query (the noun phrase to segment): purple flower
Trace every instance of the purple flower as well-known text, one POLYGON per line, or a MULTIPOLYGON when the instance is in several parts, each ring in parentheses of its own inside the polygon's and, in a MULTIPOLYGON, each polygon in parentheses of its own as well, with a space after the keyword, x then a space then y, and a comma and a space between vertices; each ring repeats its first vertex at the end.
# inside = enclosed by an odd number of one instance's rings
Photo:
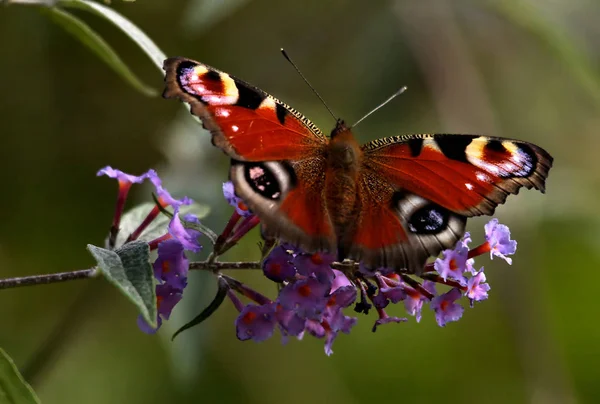
POLYGON ((152 169, 148 177, 155 187, 156 192, 158 197, 160 201, 175 208, 177 208, 183 205, 189 205, 193 203, 192 199, 185 196, 181 199, 177 199, 173 198, 169 192, 162 186, 162 181, 152 169))
POLYGON ((293 311, 284 309, 279 303, 276 307, 276 311, 275 315, 278 322, 280 326, 286 335, 298 336, 304 331, 307 320, 300 317, 293 311))
POLYGON ((437 258, 434 263, 434 268, 442 278, 444 281, 448 278, 458 281, 461 285, 466 285, 466 279, 463 273, 472 270, 472 266, 473 260, 468 259, 469 248, 467 244, 471 242, 470 234, 467 232, 461 240, 459 240, 453 250, 448 249, 443 252, 443 259, 437 258))
POLYGON ((341 287, 348 286, 352 286, 354 289, 354 286, 350 280, 348 279, 344 273, 338 270, 334 269, 332 269, 334 276, 333 282, 332 282, 330 294, 334 292, 341 287))
POLYGON ((158 244, 158 256, 153 265, 155 277, 160 280, 178 289, 183 290, 187 284, 187 275, 189 266, 189 262, 184 253, 184 247, 180 242, 174 239, 169 239, 158 244))
POLYGON ((340 331, 349 334, 352 327, 357 323, 357 319, 353 317, 344 316, 340 311, 338 314, 339 318, 336 322, 336 329, 332 329, 326 330, 325 353, 329 356, 333 354, 332 346, 335 339, 340 331))
POLYGON ((107 166, 97 172, 97 176, 105 175, 111 178, 115 178, 120 182, 132 184, 135 183, 142 183, 146 179, 156 175, 155 170, 150 170, 143 174, 139 176, 130 175, 123 172, 117 169, 113 169, 111 166, 107 166))
POLYGON ((468 280, 467 287, 466 296, 470 299, 472 307, 474 301, 480 301, 484 300, 488 298, 488 292, 490 288, 489 284, 485 283, 486 281, 486 277, 483 271, 483 266, 475 275, 468 280))
POLYGON ((284 280, 291 279, 296 275, 296 269, 292 262, 293 257, 283 246, 278 246, 273 249, 262 265, 263 271, 266 277, 275 282, 283 282, 284 280))
POLYGON ((321 283, 316 279, 312 277, 289 284, 282 289, 279 294, 278 301, 284 309, 292 310, 302 318, 320 320, 321 317, 326 307, 329 297, 328 298, 329 285, 321 283))
POLYGON ((377 295, 373 296, 371 300, 375 307, 379 309, 382 309, 388 306, 389 302, 389 301, 385 295, 380 291, 377 295))
POLYGON ((385 287, 380 289, 380 293, 388 300, 395 304, 406 299, 407 295, 405 289, 403 285, 392 287, 385 287))
POLYGON ((485 236, 490 248, 490 257, 492 260, 494 256, 500 257, 510 264, 512 264, 512 259, 507 257, 507 255, 511 255, 516 252, 517 242, 510 239, 510 231, 508 227, 498 223, 498 219, 494 218, 485 225, 485 236))
POLYGON ((182 298, 182 290, 169 284, 165 283, 166 284, 160 284, 156 286, 157 304, 157 309, 158 313, 157 320, 157 328, 150 327, 140 315, 138 318, 138 325, 141 330, 149 334, 153 334, 159 329, 162 324, 162 320, 168 320, 174 307, 182 298))
MULTIPOLYGON (((404 301, 405 307, 408 314, 415 317, 417 322, 420 322, 421 318, 422 310, 423 303, 429 299, 417 290, 410 287, 405 287, 406 297, 404 301)), ((437 293, 435 289, 435 283, 428 281, 424 281, 422 285, 424 289, 436 296, 437 293)))
POLYGON ((246 204, 240 198, 236 196, 235 192, 234 187, 231 181, 223 183, 222 187, 224 196, 228 203, 235 208, 236 211, 240 216, 247 217, 252 215, 252 212, 248 208, 246 204))
POLYGON ((243 341, 246 340, 251 339, 257 342, 263 341, 269 338, 273 335, 274 329, 276 323, 275 310, 275 304, 268 304, 259 306, 254 304, 246 305, 235 321, 237 336, 237 338, 243 341))
POLYGON ((456 321, 460 319, 464 311, 463 307, 455 303, 462 295, 461 291, 457 288, 453 288, 452 290, 442 295, 435 297, 431 302, 431 307, 435 312, 437 322, 440 327, 444 327, 449 322, 456 321))
POLYGON ((385 314, 376 321, 372 329, 373 333, 377 330, 378 326, 390 323, 395 323, 408 322, 407 318, 402 318, 391 316, 387 316, 389 315, 385 314))
POLYGON ((299 274, 307 277, 313 275, 322 283, 326 283, 331 285, 335 277, 335 274, 330 266, 335 260, 333 255, 324 253, 313 253, 315 254, 300 253, 294 257, 293 262, 299 274))
MULTIPOLYGON (((173 217, 170 222, 168 227, 169 229, 169 233, 179 242, 183 245, 184 249, 196 253, 200 251, 202 247, 197 238, 202 234, 199 231, 192 229, 185 228, 179 216, 179 207, 175 207, 175 211, 173 217)), ((186 215, 187 219, 191 217, 186 215)), ((195 220, 187 220, 193 222, 195 220)), ((194 219, 198 220, 197 218, 194 219)))
POLYGON ((329 297, 327 304, 327 308, 345 308, 350 306, 356 299, 357 290, 353 285, 345 285, 337 288, 329 297))

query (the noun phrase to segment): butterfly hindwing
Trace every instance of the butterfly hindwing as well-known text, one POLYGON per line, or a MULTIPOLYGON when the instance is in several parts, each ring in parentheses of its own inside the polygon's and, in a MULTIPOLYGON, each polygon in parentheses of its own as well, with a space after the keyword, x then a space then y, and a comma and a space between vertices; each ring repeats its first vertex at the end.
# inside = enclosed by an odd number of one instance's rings
POLYGON ((471 135, 429 135, 425 134, 393 137, 374 141, 363 146, 365 167, 379 173, 388 182, 400 188, 416 194, 451 211, 466 216, 491 215, 499 204, 503 204, 509 194, 516 194, 521 187, 538 189, 543 192, 545 188, 545 181, 552 163, 552 157, 543 149, 535 145, 517 140, 471 135))
POLYGON ((288 242, 302 247, 308 251, 333 251, 336 247, 336 236, 326 207, 324 190, 325 176, 325 160, 322 156, 316 155, 311 158, 293 163, 281 162, 248 162, 232 161, 230 175, 238 196, 242 198, 253 212, 260 217, 264 234, 269 237, 282 238, 288 242))
POLYGON ((166 88, 163 94, 164 98, 177 98, 189 104, 192 113, 200 118, 203 124, 213 135, 213 143, 234 159, 242 161, 266 161, 299 160, 327 144, 327 139, 315 125, 295 110, 263 91, 239 79, 204 64, 186 58, 169 58, 164 62, 166 88))
POLYGON ((355 226, 344 241, 348 246, 348 257, 362 262, 369 267, 375 268, 382 267, 404 269, 412 273, 420 273, 427 259, 431 256, 436 256, 444 249, 453 247, 464 233, 466 221, 464 216, 454 213, 415 194, 401 190, 381 177, 378 173, 368 169, 362 169, 359 187, 359 207, 355 226))

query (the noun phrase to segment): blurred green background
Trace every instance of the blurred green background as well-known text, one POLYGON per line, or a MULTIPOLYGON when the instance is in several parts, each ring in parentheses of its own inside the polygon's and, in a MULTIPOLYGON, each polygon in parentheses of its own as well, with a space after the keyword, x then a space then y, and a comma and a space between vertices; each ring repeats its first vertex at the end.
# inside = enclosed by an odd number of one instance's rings
MULTIPOLYGON (((302 111, 327 132, 334 126, 331 117, 279 53, 284 46, 335 112, 352 123, 404 84, 410 90, 363 123, 355 131, 362 141, 413 132, 479 133, 516 138, 540 144, 556 157, 545 195, 526 190, 497 210, 497 217, 510 227, 520 246, 512 266, 481 256, 492 289, 489 300, 465 311, 462 321, 437 328, 432 312, 426 308, 422 322, 383 326, 374 334, 369 331, 376 316, 361 317, 352 334, 338 337, 331 358, 323 353, 323 341, 309 338, 282 346, 277 336, 262 344, 237 341, 234 328, 235 311, 228 302, 206 322, 170 343, 171 331, 196 315, 214 295, 214 279, 194 272, 182 303, 158 336, 148 336, 137 330, 135 310, 117 290, 100 280, 0 291, 0 346, 10 354, 45 403, 361 403, 365 402, 458 403, 600 403, 600 331, 597 292, 599 258, 600 146, 600 3, 593 0, 534 1, 416 0, 393 1, 143 0, 110 5, 146 32, 167 55, 192 57, 249 81, 302 111)), ((96 170, 108 164, 134 174, 157 167, 169 189, 211 206, 212 214, 204 221, 219 232, 231 211, 223 203, 219 184, 226 180, 228 160, 177 102, 142 96, 70 35, 33 7, 13 4, 0 8, 0 117, 3 196, 0 203, 0 277, 9 277, 87 268, 94 264, 85 244, 101 245, 110 225, 116 191, 115 181, 95 177, 96 170)), ((115 26, 83 12, 75 12, 115 48, 131 69, 153 88, 162 89, 162 77, 144 54, 115 26)), ((256 233, 231 252, 226 259, 258 260, 256 233)), ((273 296, 277 291, 257 273, 233 274, 273 296)), ((476 242, 482 239, 483 218, 468 222, 476 242)), ((149 200, 149 189, 136 188, 129 202, 149 200)))

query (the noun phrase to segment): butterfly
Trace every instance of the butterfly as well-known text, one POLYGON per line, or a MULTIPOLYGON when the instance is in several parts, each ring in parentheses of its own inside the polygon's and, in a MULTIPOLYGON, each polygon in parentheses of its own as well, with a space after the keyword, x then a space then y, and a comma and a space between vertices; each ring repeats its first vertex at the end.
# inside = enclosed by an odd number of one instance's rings
POLYGON ((422 271, 427 259, 454 245, 464 235, 467 217, 493 214, 495 208, 522 187, 543 191, 553 159, 543 148, 523 141, 477 135, 419 134, 388 137, 360 145, 347 125, 340 119, 328 137, 303 114, 260 89, 217 69, 190 59, 176 57, 165 60, 165 98, 176 98, 189 104, 190 110, 212 134, 212 143, 231 158, 230 177, 236 193, 259 218, 264 236, 291 243, 309 252, 323 251, 364 263, 369 268, 385 267, 417 274, 422 271))

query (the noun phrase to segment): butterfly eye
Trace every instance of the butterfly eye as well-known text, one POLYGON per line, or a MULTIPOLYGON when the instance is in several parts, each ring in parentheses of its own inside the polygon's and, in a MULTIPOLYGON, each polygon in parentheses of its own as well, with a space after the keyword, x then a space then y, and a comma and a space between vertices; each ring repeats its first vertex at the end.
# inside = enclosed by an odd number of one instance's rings
POLYGON ((408 227, 411 232, 418 234, 436 234, 446 229, 449 218, 449 212, 441 207, 434 205, 427 205, 427 206, 420 208, 411 215, 408 221, 408 227))
POLYGON ((280 162, 236 162, 234 166, 236 170, 241 170, 245 181, 244 187, 249 187, 255 193, 268 200, 278 200, 293 186, 293 170, 287 164, 280 162))

